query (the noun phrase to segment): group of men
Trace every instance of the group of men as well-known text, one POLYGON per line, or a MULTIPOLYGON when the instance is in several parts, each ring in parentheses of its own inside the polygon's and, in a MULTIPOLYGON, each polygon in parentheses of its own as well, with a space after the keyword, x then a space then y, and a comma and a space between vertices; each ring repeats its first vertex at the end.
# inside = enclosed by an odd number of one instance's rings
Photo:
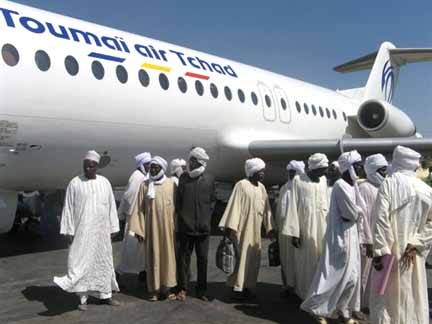
POLYGON ((288 182, 281 188, 278 202, 277 217, 283 281, 288 294, 295 294, 302 300, 301 309, 311 314, 318 323, 327 323, 328 318, 337 318, 343 323, 355 323, 366 318, 362 310, 369 310, 372 324, 409 323, 429 324, 429 312, 425 263, 432 241, 432 189, 423 181, 417 178, 415 171, 420 165, 420 154, 406 147, 399 146, 394 149, 391 166, 382 154, 375 154, 367 157, 364 161, 357 151, 343 153, 338 160, 330 164, 326 156, 318 153, 309 157, 307 171, 302 161, 291 161, 288 165, 288 182), (389 274, 386 279, 383 273, 389 274))
MULTIPOLYGON (((246 299, 251 297, 257 281, 261 259, 261 229, 263 224, 270 239, 279 239, 283 282, 288 294, 295 293, 302 301, 301 308, 310 313, 319 323, 326 323, 327 318, 337 317, 344 323, 352 323, 365 317, 360 309, 370 309, 372 323, 425 323, 429 322, 425 261, 432 239, 432 189, 414 175, 422 156, 409 148, 398 146, 394 151, 390 168, 383 154, 377 154, 367 157, 364 162, 357 151, 343 153, 336 162, 330 163, 325 154, 317 153, 308 158, 307 169, 302 161, 292 161, 287 165, 288 181, 280 190, 275 219, 273 218, 267 193, 263 183, 266 163, 257 157, 245 161, 245 178, 236 183, 219 225, 225 234, 238 248, 236 269, 227 281, 235 298, 246 299), (394 260, 385 292, 378 293, 373 284, 385 269, 386 255, 392 255, 394 260)), ((143 153, 136 156, 136 169, 131 176, 117 214, 111 186, 106 178, 96 174, 100 156, 94 151, 89 151, 83 159, 84 175, 73 178, 67 189, 61 224, 61 234, 68 235, 70 242, 67 276, 54 278, 55 283, 67 291, 77 293, 81 298, 78 308, 86 311, 88 295, 95 294, 103 303, 115 306, 120 304, 112 298, 111 292, 119 290, 112 256, 111 235, 119 231, 119 217, 126 220, 125 232, 120 262, 116 269, 119 274, 136 273, 146 280, 150 301, 166 299, 185 301, 189 290, 190 262, 194 247, 197 255, 197 274, 196 297, 207 301, 207 260, 212 213, 215 200, 214 178, 205 171, 209 157, 204 149, 196 147, 189 154, 188 162, 178 159, 171 161, 171 176, 167 176, 168 163, 161 157, 143 153)))

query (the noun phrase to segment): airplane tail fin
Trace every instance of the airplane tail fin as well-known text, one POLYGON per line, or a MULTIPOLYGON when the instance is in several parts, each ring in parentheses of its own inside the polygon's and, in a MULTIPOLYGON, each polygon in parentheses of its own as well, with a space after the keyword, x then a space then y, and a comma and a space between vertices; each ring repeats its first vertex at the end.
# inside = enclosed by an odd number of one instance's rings
POLYGON ((396 48, 391 42, 383 42, 378 51, 340 65, 333 69, 338 72, 346 73, 370 69, 372 69, 364 90, 364 100, 374 99, 381 100, 391 103, 394 95, 397 82, 399 75, 399 70, 400 66, 409 63, 432 61, 432 48, 396 48))

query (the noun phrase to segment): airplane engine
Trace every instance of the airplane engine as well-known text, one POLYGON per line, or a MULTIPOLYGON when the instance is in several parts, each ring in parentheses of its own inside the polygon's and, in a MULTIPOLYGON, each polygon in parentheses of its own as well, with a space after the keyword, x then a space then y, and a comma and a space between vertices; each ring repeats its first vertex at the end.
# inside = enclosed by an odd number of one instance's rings
POLYGON ((373 100, 368 100, 361 104, 357 114, 357 119, 360 126, 364 130, 372 137, 380 138, 383 137, 406 137, 414 135, 416 131, 415 125, 409 117, 402 111, 396 107, 384 101, 371 99, 373 100))
POLYGON ((0 190, 0 233, 5 233, 9 231, 12 227, 15 219, 15 215, 17 206, 17 201, 18 193, 14 191, 8 191, 0 190))

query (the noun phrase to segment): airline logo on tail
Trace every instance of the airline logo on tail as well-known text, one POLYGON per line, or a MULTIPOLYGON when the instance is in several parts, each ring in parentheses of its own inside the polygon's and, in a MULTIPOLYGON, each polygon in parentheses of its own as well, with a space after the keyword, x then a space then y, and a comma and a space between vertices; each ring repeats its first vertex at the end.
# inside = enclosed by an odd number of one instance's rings
POLYGON ((389 59, 384 65, 382 73, 381 88, 382 91, 387 102, 391 103, 392 101, 394 90, 394 78, 393 67, 389 59))

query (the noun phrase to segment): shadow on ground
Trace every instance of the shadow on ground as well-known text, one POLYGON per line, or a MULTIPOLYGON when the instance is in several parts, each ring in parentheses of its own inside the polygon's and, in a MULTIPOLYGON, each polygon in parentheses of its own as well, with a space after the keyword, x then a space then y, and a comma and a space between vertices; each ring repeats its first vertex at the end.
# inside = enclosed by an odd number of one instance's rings
POLYGON ((21 292, 28 301, 37 301, 41 303, 46 307, 46 311, 38 313, 38 315, 45 316, 55 316, 63 314, 72 311, 76 309, 79 301, 77 296, 73 294, 67 293, 62 290, 58 287, 54 286, 29 286, 21 292))

